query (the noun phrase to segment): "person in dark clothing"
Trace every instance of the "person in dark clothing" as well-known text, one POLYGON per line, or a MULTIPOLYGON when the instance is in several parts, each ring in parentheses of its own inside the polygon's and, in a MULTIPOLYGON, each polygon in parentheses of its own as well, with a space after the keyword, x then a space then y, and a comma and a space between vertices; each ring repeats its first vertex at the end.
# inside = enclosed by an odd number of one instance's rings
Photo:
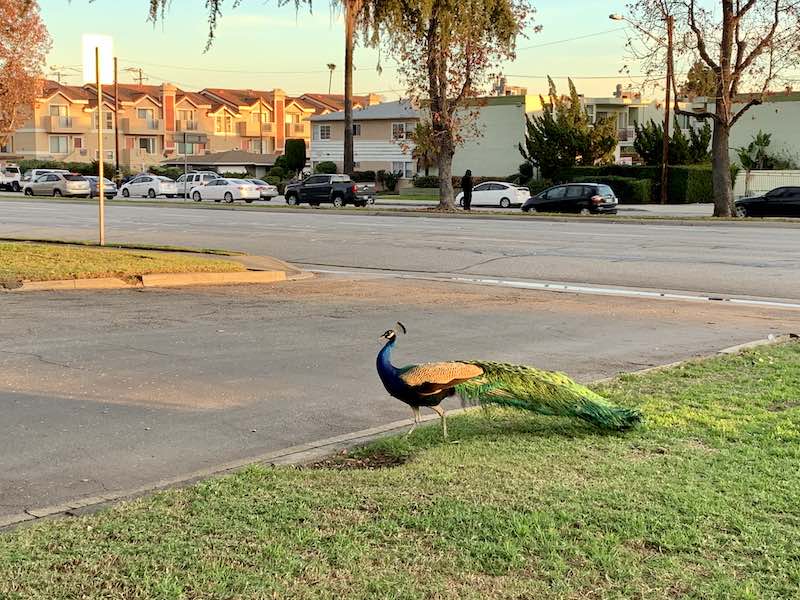
POLYGON ((461 181, 461 186, 463 194, 463 206, 464 210, 469 211, 471 210, 472 193, 473 188, 472 175, 471 170, 467 169, 461 181))

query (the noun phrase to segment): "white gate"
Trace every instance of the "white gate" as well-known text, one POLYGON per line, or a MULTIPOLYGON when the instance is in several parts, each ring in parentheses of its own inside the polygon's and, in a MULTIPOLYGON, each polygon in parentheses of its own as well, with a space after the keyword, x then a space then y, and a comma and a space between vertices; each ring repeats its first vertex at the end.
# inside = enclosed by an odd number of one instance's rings
POLYGON ((761 195, 775 188, 786 186, 796 186, 800 187, 800 170, 762 170, 744 171, 738 173, 734 188, 734 198, 738 198, 761 195))

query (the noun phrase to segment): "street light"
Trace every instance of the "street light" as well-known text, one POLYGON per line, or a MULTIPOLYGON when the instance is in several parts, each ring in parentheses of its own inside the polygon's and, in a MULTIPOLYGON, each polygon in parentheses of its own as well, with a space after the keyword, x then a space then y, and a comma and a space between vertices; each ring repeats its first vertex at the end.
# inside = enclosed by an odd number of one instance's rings
MULTIPOLYGON (((668 199, 668 193, 667 186, 668 182, 669 138, 671 99, 671 86, 673 66, 673 47, 674 19, 672 15, 664 14, 664 18, 667 26, 667 69, 665 89, 665 113, 663 131, 663 148, 661 182, 660 200, 661 204, 666 204, 668 199)), ((663 42, 622 15, 618 14, 610 14, 609 19, 616 21, 625 21, 631 24, 638 30, 647 35, 661 45, 663 42)))

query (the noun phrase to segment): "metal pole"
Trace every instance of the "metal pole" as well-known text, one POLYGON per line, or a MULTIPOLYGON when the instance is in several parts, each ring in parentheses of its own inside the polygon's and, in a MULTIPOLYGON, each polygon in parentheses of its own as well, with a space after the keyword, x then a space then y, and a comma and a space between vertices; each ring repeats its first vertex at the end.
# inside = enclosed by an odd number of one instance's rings
POLYGON ((671 102, 671 85, 673 62, 673 37, 674 19, 670 14, 666 16, 668 41, 667 50, 667 66, 665 104, 665 113, 663 131, 663 147, 660 204, 667 204, 668 200, 668 178, 669 144, 670 138, 669 134, 670 126, 671 102))
POLYGON ((103 142, 102 85, 100 75, 100 52, 99 47, 95 47, 95 68, 97 92, 98 143, 98 186, 99 208, 99 245, 103 246, 105 242, 104 213, 104 167, 103 142))
POLYGON ((184 192, 183 194, 184 200, 188 200, 188 191, 187 187, 188 183, 187 181, 188 167, 188 150, 186 138, 186 132, 183 132, 184 158, 184 192))
POLYGON ((119 157, 120 153, 119 140, 119 122, 118 118, 119 108, 118 75, 118 61, 117 57, 114 57, 114 124, 115 146, 115 179, 118 184, 120 180, 120 161, 119 157))

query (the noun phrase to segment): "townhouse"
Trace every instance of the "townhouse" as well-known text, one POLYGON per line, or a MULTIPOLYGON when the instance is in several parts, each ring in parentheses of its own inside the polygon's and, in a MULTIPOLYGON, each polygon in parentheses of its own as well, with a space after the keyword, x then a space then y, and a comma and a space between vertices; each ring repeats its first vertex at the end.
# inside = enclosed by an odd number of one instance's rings
MULTIPOLYGON (((118 137, 120 167, 134 171, 145 170, 168 159, 186 155, 197 157, 234 151, 276 157, 283 153, 286 139, 304 139, 308 145, 310 141, 310 117, 343 109, 343 97, 334 95, 308 94, 290 98, 280 89, 265 91, 218 88, 207 88, 197 92, 184 91, 171 84, 153 85, 118 84, 116 98, 114 86, 103 87, 102 124, 97 121, 97 93, 93 86, 70 86, 46 80, 42 94, 30 109, 23 123, 4 149, 28 159, 55 160, 70 162, 90 162, 99 159, 97 139, 99 128, 103 136, 103 159, 108 162, 116 161, 116 145, 118 137), (184 143, 183 133, 197 134, 190 143, 184 143)), ((355 97, 353 105, 359 108, 381 100, 377 95, 355 97)))

